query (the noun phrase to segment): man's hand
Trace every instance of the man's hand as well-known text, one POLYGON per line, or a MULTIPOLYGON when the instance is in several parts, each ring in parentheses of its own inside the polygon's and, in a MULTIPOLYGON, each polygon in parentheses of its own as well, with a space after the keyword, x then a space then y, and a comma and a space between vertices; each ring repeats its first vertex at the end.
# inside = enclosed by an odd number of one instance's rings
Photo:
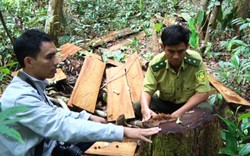
POLYGON ((149 120, 151 117, 152 115, 152 117, 158 115, 156 113, 149 108, 146 108, 142 110, 142 122, 149 120))
POLYGON ((134 139, 138 139, 151 143, 153 142, 149 139, 145 137, 148 136, 158 133, 158 132, 162 130, 158 127, 148 128, 147 129, 133 128, 124 127, 124 135, 129 138, 134 139))
POLYGON ((96 122, 105 123, 107 123, 106 119, 103 118, 95 115, 91 115, 89 118, 89 120, 96 122))

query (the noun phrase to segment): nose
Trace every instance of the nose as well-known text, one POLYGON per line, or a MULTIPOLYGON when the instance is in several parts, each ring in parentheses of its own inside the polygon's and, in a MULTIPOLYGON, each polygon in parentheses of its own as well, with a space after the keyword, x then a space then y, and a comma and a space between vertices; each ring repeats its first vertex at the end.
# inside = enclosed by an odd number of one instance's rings
POLYGON ((59 58, 57 57, 56 56, 54 60, 54 64, 56 67, 59 63, 59 58))
POLYGON ((179 59, 180 57, 178 54, 178 52, 175 52, 173 55, 173 59, 179 59))

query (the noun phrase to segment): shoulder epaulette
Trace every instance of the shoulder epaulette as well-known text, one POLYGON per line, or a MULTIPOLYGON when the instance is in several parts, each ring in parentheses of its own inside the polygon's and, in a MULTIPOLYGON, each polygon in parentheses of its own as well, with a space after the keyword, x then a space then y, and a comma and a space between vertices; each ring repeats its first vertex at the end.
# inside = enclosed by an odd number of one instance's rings
POLYGON ((160 70, 161 69, 166 66, 166 64, 165 60, 161 60, 163 61, 158 62, 151 66, 153 71, 156 72, 160 70))
POLYGON ((185 63, 193 65, 197 67, 199 67, 201 60, 191 57, 185 57, 184 60, 185 63))

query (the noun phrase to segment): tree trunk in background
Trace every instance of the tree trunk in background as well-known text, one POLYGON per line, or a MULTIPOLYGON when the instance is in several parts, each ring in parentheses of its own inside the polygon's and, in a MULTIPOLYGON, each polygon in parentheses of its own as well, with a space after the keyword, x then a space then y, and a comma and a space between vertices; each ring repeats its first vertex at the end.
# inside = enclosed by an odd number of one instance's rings
POLYGON ((250 0, 244 0, 238 8, 238 17, 244 18, 244 19, 248 18, 249 7, 250 5, 250 0))
POLYGON ((49 18, 46 21, 45 28, 45 32, 47 32, 53 39, 55 44, 58 45, 58 39, 57 37, 61 29, 60 21, 61 21, 62 16, 63 0, 50 0, 48 10, 48 14, 47 14, 49 18))
POLYGON ((209 0, 201 0, 201 2, 200 3, 203 11, 206 12, 207 10, 209 0))
POLYGON ((217 13, 221 6, 222 0, 220 0, 220 5, 216 6, 214 6, 212 11, 209 17, 209 20, 208 25, 206 31, 206 33, 204 41, 204 45, 206 45, 208 41, 209 43, 210 39, 210 35, 211 29, 212 31, 215 27, 215 23, 217 15, 217 13))
POLYGON ((205 33, 206 29, 206 26, 208 22, 208 20, 206 14, 207 9, 209 0, 201 0, 200 3, 200 5, 202 9, 205 13, 203 23, 202 21, 202 25, 197 28, 199 31, 199 37, 202 41, 204 38, 205 33), (205 26, 205 30, 204 28, 205 26))
POLYGON ((6 31, 7 35, 8 36, 10 40, 12 45, 14 44, 14 40, 9 31, 6 25, 1 11, 0 12, 0 20, 3 26, 5 31, 6 31))

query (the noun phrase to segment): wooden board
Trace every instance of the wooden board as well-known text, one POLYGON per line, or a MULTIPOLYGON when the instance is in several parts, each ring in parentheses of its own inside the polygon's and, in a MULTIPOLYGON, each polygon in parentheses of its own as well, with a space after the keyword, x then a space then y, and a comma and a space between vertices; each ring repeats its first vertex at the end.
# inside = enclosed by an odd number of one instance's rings
POLYGON ((123 67, 111 67, 113 68, 106 69, 106 74, 107 82, 109 82, 107 85, 107 108, 108 118, 107 116, 108 121, 114 121, 122 114, 124 114, 126 119, 133 118, 135 117, 130 96, 129 90, 127 82, 125 75, 125 71, 123 67))
POLYGON ((85 153, 86 154, 108 156, 134 156, 135 151, 137 144, 134 142, 114 142, 110 143, 106 142, 97 142, 89 148, 85 153))
POLYGON ((209 79, 210 83, 221 93, 226 102, 231 103, 239 104, 244 105, 250 106, 250 103, 241 97, 233 91, 230 89, 226 87, 220 82, 215 79, 211 74, 209 77, 209 79))
POLYGON ((94 113, 95 108, 99 91, 102 80, 105 67, 105 66, 106 65, 93 55, 94 56, 86 56, 84 63, 80 72, 71 96, 69 102, 68 100, 68 105, 70 106, 74 105, 78 107, 89 111, 94 113))
POLYGON ((142 69, 140 64, 139 57, 136 52, 135 54, 134 52, 126 61, 126 74, 128 85, 130 89, 131 99, 133 103, 134 103, 140 100, 141 90, 142 92, 143 78, 144 80, 142 69))
POLYGON ((61 49, 59 59, 60 61, 64 61, 67 57, 72 55, 76 53, 77 52, 82 49, 82 48, 70 43, 67 43, 63 45, 59 48, 61 49))
MULTIPOLYGON (((53 78, 47 79, 49 82, 50 83, 54 83, 58 81, 66 79, 67 77, 63 71, 59 68, 57 68, 55 76, 53 78)), ((12 77, 17 76, 18 72, 23 70, 21 69, 23 68, 19 69, 18 71, 12 72, 11 76, 14 76, 12 77)))
POLYGON ((63 71, 61 70, 63 69, 57 68, 55 76, 53 78, 47 79, 49 82, 50 83, 54 83, 58 81, 66 79, 67 77, 63 71))

